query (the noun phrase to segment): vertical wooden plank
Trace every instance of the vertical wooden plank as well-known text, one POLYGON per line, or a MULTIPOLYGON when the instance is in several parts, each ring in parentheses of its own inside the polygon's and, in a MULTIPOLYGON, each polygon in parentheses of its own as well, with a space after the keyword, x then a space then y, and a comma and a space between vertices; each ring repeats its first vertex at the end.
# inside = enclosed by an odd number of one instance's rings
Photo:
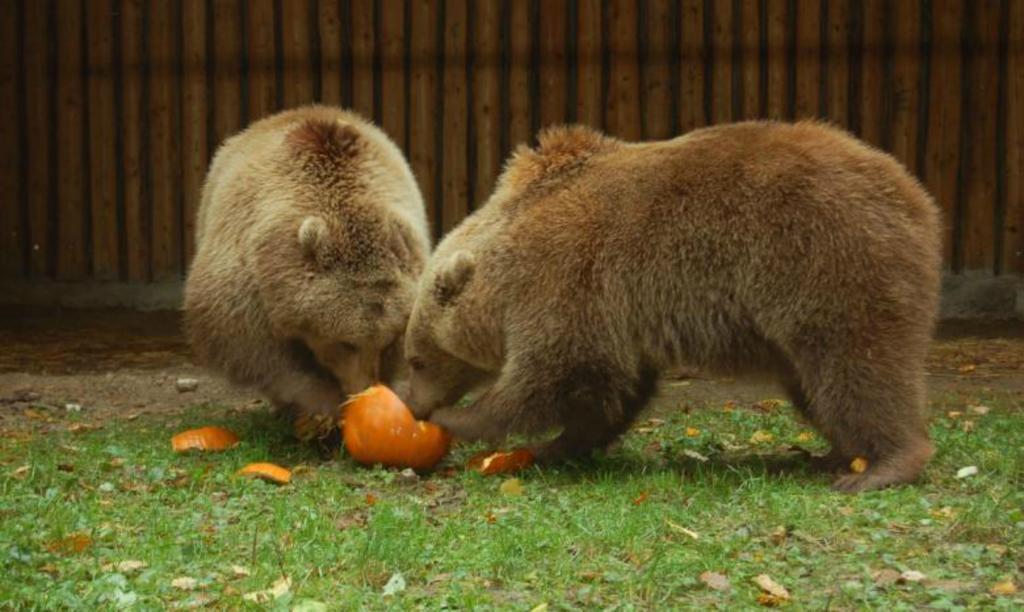
POLYGON ((207 145, 207 117, 208 109, 206 85, 207 44, 206 33, 206 4, 204 0, 184 0, 182 7, 182 52, 183 74, 181 119, 182 157, 183 221, 183 254, 185 267, 189 264, 194 253, 194 229, 206 167, 209 160, 207 145))
MULTIPOLYGON (((380 34, 381 96, 382 128, 406 151, 408 146, 406 135, 405 47, 406 43, 405 30, 405 5, 403 0, 379 0, 381 4, 380 11, 380 34)), ((482 4, 493 5, 497 2, 488 2, 482 4)))
POLYGON ((55 34, 49 30, 48 9, 49 2, 25 2, 25 32, 35 33, 24 38, 24 59, 27 148, 27 209, 29 214, 30 272, 32 277, 40 278, 48 276, 51 267, 49 259, 49 225, 54 220, 50 218, 50 196, 53 177, 51 173, 49 134, 51 130, 49 114, 50 99, 53 93, 49 77, 48 45, 55 34))
POLYGON ((578 0, 577 47, 577 103, 576 116, 579 123, 589 125, 599 129, 603 127, 603 69, 602 0, 578 0))
POLYGON ((150 27, 147 37, 150 66, 148 122, 150 147, 149 164, 150 188, 152 199, 152 221, 151 228, 153 281, 171 280, 180 275, 181 249, 180 238, 181 234, 178 193, 179 175, 177 170, 180 160, 175 132, 176 95, 180 90, 177 75, 175 16, 175 3, 152 3, 150 13, 150 27))
POLYGON ((819 115, 819 94, 822 75, 820 57, 821 44, 820 35, 821 21, 820 0, 797 0, 796 18, 797 22, 796 45, 796 83, 795 114, 796 118, 807 117, 815 117, 819 115))
POLYGON ((960 153, 961 118, 961 72, 962 68, 961 35, 964 3, 960 0, 933 0, 933 24, 931 54, 931 67, 933 76, 930 81, 928 126, 925 179, 929 191, 941 207, 944 226, 944 259, 948 267, 953 261, 954 225, 957 221, 957 188, 960 153))
POLYGON ((733 90, 732 83, 733 6, 731 1, 721 1, 713 3, 713 22, 711 47, 712 51, 712 96, 711 117, 712 123, 721 123, 733 120, 732 111, 733 90))
POLYGON ((992 271, 994 263, 994 217, 996 202, 996 134, 998 99, 998 51, 999 5, 996 1, 971 3, 969 10, 975 14, 968 20, 971 30, 969 101, 968 116, 970 134, 969 153, 967 161, 963 227, 964 245, 964 269, 992 271))
POLYGON ((145 166, 143 139, 147 118, 143 108, 144 70, 143 33, 143 0, 121 0, 120 19, 121 46, 120 55, 122 76, 121 127, 123 135, 122 168, 124 219, 123 251, 126 255, 122 271, 128 281, 137 282, 148 280, 150 252, 148 199, 144 188, 145 166))
POLYGON ((827 117, 838 125, 846 127, 849 125, 849 56, 850 34, 850 9, 849 0, 833 0, 828 3, 828 25, 827 117))
MULTIPOLYGON (((374 117, 374 77, 373 72, 375 40, 374 31, 373 0, 352 0, 351 8, 352 16, 352 57, 353 109, 371 121, 374 117)), ((463 57, 456 60, 462 63, 466 60, 463 57)), ((466 26, 463 21, 462 27, 466 26)))
POLYGON ((780 120, 789 117, 791 112, 787 98, 788 84, 792 76, 787 59, 787 46, 788 12, 787 0, 767 0, 767 35, 768 39, 767 60, 767 114, 769 118, 780 120))
POLYGON ((87 219, 84 211, 86 204, 85 168, 88 160, 84 158, 84 137, 83 128, 85 121, 82 73, 82 17, 81 4, 77 2, 57 2, 57 94, 58 98, 57 117, 58 150, 57 189, 58 197, 57 278, 63 280, 79 280, 86 277, 88 270, 86 251, 87 219))
POLYGON ((647 54, 642 66, 643 75, 644 107, 641 112, 643 139, 665 139, 672 135, 673 126, 672 87, 672 56, 674 52, 672 39, 673 19, 672 3, 668 0, 648 0, 644 35, 647 41, 647 54))
POLYGON ((336 105, 342 105, 342 90, 341 81, 343 68, 341 64, 342 50, 342 18, 340 14, 340 3, 336 1, 319 1, 318 6, 318 26, 320 34, 320 59, 321 99, 325 104, 336 105))
POLYGON ((567 101, 566 30, 568 5, 566 0, 549 0, 542 3, 540 25, 540 59, 539 97, 540 127, 565 122, 567 101))
POLYGON ((442 219, 443 232, 447 232, 466 216, 468 209, 467 114, 466 62, 467 52, 467 13, 466 0, 446 0, 445 14, 444 71, 444 141, 442 219))
POLYGON ((409 142, 410 164, 417 179, 427 208, 427 215, 433 227, 437 227, 436 200, 436 180, 437 162, 435 153, 436 115, 440 102, 437 98, 437 85, 436 54, 438 37, 436 11, 438 7, 437 0, 410 0, 410 75, 409 142))
POLYGON ((283 98, 285 109, 314 102, 313 80, 311 17, 309 13, 310 5, 306 0, 290 0, 281 2, 283 74, 283 98))
POLYGON ((679 29, 681 34, 680 53, 680 83, 679 124, 682 133, 704 125, 706 121, 704 110, 704 68, 706 52, 704 37, 704 4, 702 0, 682 0, 680 11, 681 22, 679 29))
POLYGON ((513 151, 520 143, 528 143, 532 137, 532 120, 529 75, 531 61, 531 29, 535 26, 530 19, 530 2, 523 0, 518 1, 512 0, 510 4, 510 17, 508 27, 508 34, 510 41, 508 77, 509 114, 508 121, 508 145, 513 151))
POLYGON ((241 68, 242 40, 239 16, 240 12, 239 0, 213 0, 214 56, 214 140, 211 144, 217 147, 228 137, 234 134, 242 127, 241 106, 241 68))
POLYGON ((23 26, 18 21, 19 11, 11 5, 7 10, 0 11, 0 91, 5 92, 0 98, 0 116, 7 118, 0 122, 0 194, 4 194, 3 203, 0 207, 0 278, 10 279, 22 276, 25 269, 24 252, 27 237, 23 235, 22 213, 24 209, 21 194, 22 159, 21 152, 21 126, 19 114, 19 99, 22 94, 18 81, 18 64, 21 59, 18 53, 18 32, 23 26))
POLYGON ((886 22, 885 0, 863 0, 862 84, 860 105, 861 109, 861 137, 866 141, 881 148, 883 142, 884 120, 883 106, 884 88, 884 64, 885 60, 884 37, 886 22))
POLYGON ((740 56, 743 87, 742 106, 742 119, 754 119, 761 116, 760 104, 762 87, 761 78, 760 53, 760 35, 761 25, 760 2, 756 1, 743 1, 741 5, 741 52, 740 56))
POLYGON ((894 25, 893 30, 892 83, 891 90, 893 97, 889 104, 891 111, 889 131, 892 153, 913 173, 917 174, 917 132, 919 108, 921 21, 920 6, 919 2, 893 2, 891 20, 894 25))
POLYGON ((611 0, 609 4, 609 34, 610 66, 607 108, 607 120, 609 133, 629 141, 634 141, 640 138, 638 49, 636 3, 628 0, 611 0))
POLYGON ((113 0, 93 0, 85 3, 87 25, 89 134, 91 231, 93 278, 99 280, 116 280, 119 270, 119 233, 117 207, 117 176, 114 144, 116 140, 114 73, 113 62, 113 0))
MULTIPOLYGON (((274 34, 275 27, 274 18, 274 0, 247 0, 246 28, 247 42, 248 118, 250 123, 275 112, 277 108, 276 54, 274 34)), ((334 2, 324 2, 320 5, 337 6, 334 2)))
POLYGON ((501 130, 500 51, 501 12, 499 1, 479 2, 476 6, 473 47, 474 51, 473 85, 473 106, 471 117, 475 127, 476 162, 475 167, 475 198, 477 203, 483 203, 490 195, 502 162, 502 156, 500 134, 501 130))
POLYGON ((1024 274, 1024 3, 1017 1, 1010 4, 1007 53, 1006 118, 1007 141, 1006 150, 1006 201, 1002 263, 1002 272, 1012 274, 1024 274))

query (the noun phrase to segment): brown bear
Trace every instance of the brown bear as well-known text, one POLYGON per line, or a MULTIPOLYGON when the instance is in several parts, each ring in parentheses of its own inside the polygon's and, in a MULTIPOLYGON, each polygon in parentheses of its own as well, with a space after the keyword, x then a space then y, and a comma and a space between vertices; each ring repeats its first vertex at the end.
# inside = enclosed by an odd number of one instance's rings
POLYGON ((422 276, 406 336, 405 354, 412 369, 408 399, 416 414, 449 428, 457 437, 498 442, 510 431, 530 434, 561 427, 561 435, 538 449, 543 457, 562 457, 610 444, 627 428, 655 391, 659 371, 681 364, 734 374, 761 373, 778 378, 795 404, 833 446, 823 463, 835 467, 864 456, 871 466, 863 473, 839 476, 834 487, 851 492, 913 481, 933 454, 925 418, 925 355, 936 317, 940 276, 940 228, 937 208, 922 187, 896 160, 837 129, 818 123, 746 122, 697 130, 669 141, 630 144, 582 127, 554 128, 541 134, 536 151, 522 146, 510 160, 489 201, 442 240, 422 276), (468 389, 490 383, 467 409, 452 406, 468 389))
POLYGON ((279 408, 290 409, 298 437, 307 439, 331 430, 340 401, 378 379, 387 380, 401 363, 401 339, 414 300, 416 283, 429 255, 429 234, 422 197, 402 153, 381 130, 353 113, 323 105, 291 109, 261 120, 224 142, 214 157, 205 183, 196 225, 196 254, 185 285, 185 322, 188 339, 198 360, 238 384, 259 389, 279 408))

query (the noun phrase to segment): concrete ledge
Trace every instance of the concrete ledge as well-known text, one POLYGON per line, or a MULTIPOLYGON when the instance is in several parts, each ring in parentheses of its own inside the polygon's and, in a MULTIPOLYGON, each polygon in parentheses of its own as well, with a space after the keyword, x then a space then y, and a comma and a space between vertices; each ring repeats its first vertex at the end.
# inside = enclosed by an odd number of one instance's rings
MULTIPOLYGON (((128 308, 145 311, 181 309, 183 294, 183 281, 176 281, 148 284, 109 282, 66 283, 50 282, 0 281, 0 306, 25 306, 83 308, 128 308)), ((997 276, 977 271, 956 275, 949 274, 944 277, 940 314, 941 320, 1024 320, 1024 276, 997 276)))

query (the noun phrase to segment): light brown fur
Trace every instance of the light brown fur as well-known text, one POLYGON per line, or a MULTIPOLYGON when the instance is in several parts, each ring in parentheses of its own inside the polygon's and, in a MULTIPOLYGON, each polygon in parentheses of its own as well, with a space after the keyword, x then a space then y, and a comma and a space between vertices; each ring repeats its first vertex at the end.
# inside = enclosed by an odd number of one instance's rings
POLYGON ((796 405, 833 445, 828 463, 845 465, 857 456, 870 460, 867 472, 839 477, 835 487, 852 492, 915 480, 933 453, 925 422, 924 358, 937 314, 941 235, 937 209, 923 188, 892 157, 820 123, 747 122, 698 130, 670 141, 630 144, 581 128, 555 128, 541 135, 537 150, 521 149, 510 161, 491 200, 442 240, 423 275, 405 340, 412 369, 410 399, 413 409, 465 438, 497 441, 512 431, 529 433, 560 426, 563 433, 540 451, 549 457, 575 454, 608 444, 624 431, 655 391, 657 376, 664 369, 681 363, 734 374, 767 373, 781 380, 796 405), (450 407, 468 388, 491 383, 473 405, 463 410, 450 407))
POLYGON ((358 391, 379 378, 388 378, 400 361, 400 340, 412 305, 416 282, 429 254, 429 237, 422 198, 400 150, 378 129, 354 114, 334 108, 313 106, 286 111, 257 122, 225 142, 211 163, 197 220, 197 251, 186 282, 185 311, 187 336, 198 359, 238 384, 258 388, 278 406, 295 409, 297 431, 304 438, 329 424, 345 394, 358 391))

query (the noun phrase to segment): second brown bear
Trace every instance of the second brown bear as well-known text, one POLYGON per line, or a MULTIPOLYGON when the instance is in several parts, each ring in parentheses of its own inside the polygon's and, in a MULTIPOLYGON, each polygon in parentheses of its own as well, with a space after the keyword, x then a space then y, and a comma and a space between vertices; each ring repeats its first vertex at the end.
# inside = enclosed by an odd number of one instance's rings
POLYGON ((559 427, 562 433, 539 452, 561 457, 607 445, 627 428, 655 391, 658 375, 664 368, 683 363, 728 373, 767 372, 782 381, 792 400, 833 446, 826 465, 847 465, 855 456, 869 459, 866 472, 839 476, 834 485, 844 491, 861 491, 914 480, 933 454, 925 419, 925 356, 936 318, 940 276, 940 230, 938 210, 920 184, 892 157, 822 124, 753 122, 701 129, 670 141, 630 144, 581 128, 557 128, 542 134, 536 150, 522 148, 510 161, 491 200, 441 241, 421 280, 405 343, 412 370, 409 402, 420 417, 428 416, 460 437, 496 441, 513 431, 529 433, 559 427), (469 388, 489 384, 473 405, 461 410, 450 406, 469 388))

